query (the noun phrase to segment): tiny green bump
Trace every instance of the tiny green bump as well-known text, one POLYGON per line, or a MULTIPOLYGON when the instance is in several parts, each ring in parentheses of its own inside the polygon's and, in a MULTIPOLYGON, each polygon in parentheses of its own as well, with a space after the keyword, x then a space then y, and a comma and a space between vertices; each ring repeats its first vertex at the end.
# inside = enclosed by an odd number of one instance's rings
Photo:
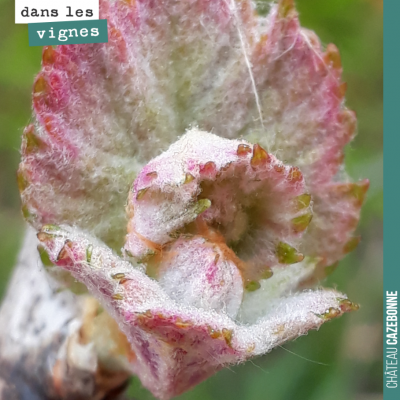
POLYGON ((56 225, 44 225, 41 229, 37 234, 37 239, 38 237, 39 241, 44 242, 48 240, 51 240, 57 237, 62 237, 62 235, 57 235, 57 233, 60 233, 60 228, 56 225))
POLYGON ((117 300, 123 300, 123 298, 124 298, 122 294, 117 293, 112 295, 112 299, 117 300))
POLYGON ((355 183, 349 183, 339 184, 337 187, 338 193, 343 196, 343 195, 348 196, 356 201, 356 205, 360 208, 364 200, 369 187, 369 182, 366 178, 365 180, 355 183))
POLYGON ((23 216, 25 219, 29 219, 31 215, 31 213, 29 211, 28 207, 25 205, 23 205, 21 209, 23 216))
POLYGON ((261 279, 266 279, 264 280, 271 278, 273 276, 273 272, 271 268, 267 267, 268 268, 264 271, 263 272, 261 276, 261 279))
POLYGON ((195 204, 195 208, 194 211, 196 214, 200 214, 209 208, 210 208, 211 204, 211 201, 208 199, 201 199, 195 204))
POLYGON ((86 249, 86 261, 89 263, 91 263, 93 250, 93 245, 91 244, 90 243, 86 249))
POLYGON ((339 316, 340 316, 342 310, 332 307, 330 308, 329 308, 327 312, 323 313, 320 317, 325 320, 330 320, 339 316))
POLYGON ((277 245, 276 249, 276 253, 278 257, 279 262, 282 264, 292 264, 297 263, 303 260, 304 258, 303 254, 300 253, 294 248, 288 244, 283 242, 281 242, 277 245))
POLYGON ((295 202, 296 206, 295 207, 297 211, 299 211, 308 207, 310 207, 309 206, 311 202, 311 195, 307 193, 305 193, 296 197, 295 198, 295 202))
POLYGON ((17 182, 18 188, 21 194, 29 185, 29 181, 27 177, 26 171, 20 167, 20 168, 17 173, 17 182))
POLYGON ((361 205, 364 201, 366 194, 367 191, 369 187, 369 182, 368 180, 364 180, 353 185, 351 190, 351 194, 358 202, 361 205))
POLYGON ((57 225, 51 224, 47 224, 42 227, 41 231, 48 234, 56 233, 60 231, 62 229, 57 225))
POLYGON ((113 279, 119 280, 124 278, 125 277, 125 273, 114 273, 116 274, 112 274, 111 277, 113 279))
POLYGON ((148 190, 150 188, 144 188, 138 191, 136 196, 136 200, 141 200, 144 196, 148 190))
POLYGON ((245 285, 245 289, 250 292, 252 292, 258 290, 261 286, 259 282, 257 281, 250 281, 245 285))
POLYGON ((22 213, 24 218, 29 222, 31 222, 37 218, 37 215, 33 213, 31 213, 27 205, 25 203, 21 208, 22 213))
POLYGON ((55 265, 50 259, 49 255, 44 246, 40 245, 38 245, 37 248, 40 258, 42 262, 45 267, 51 267, 55 265))
POLYGON ((229 329, 223 328, 222 331, 222 335, 225 340, 226 343, 230 348, 232 344, 233 332, 233 331, 229 329))
POLYGON ((310 223, 312 219, 313 215, 310 211, 309 213, 304 214, 295 218, 291 219, 293 230, 296 232, 302 232, 307 228, 310 223))
POLYGON ((350 239, 345 245, 343 249, 344 253, 346 254, 351 252, 357 247, 360 242, 361 238, 362 237, 358 236, 350 239))
POLYGON ((356 311, 360 308, 359 304, 351 302, 350 300, 346 299, 338 299, 339 301, 341 311, 346 312, 356 311))
POLYGON ((184 184, 190 183, 191 182, 195 179, 193 175, 189 173, 186 173, 185 176, 184 184))
POLYGON ((289 16, 292 11, 293 13, 294 9, 294 4, 293 0, 281 0, 278 7, 279 15, 281 18, 285 18, 289 16))
POLYGON ((26 146, 26 151, 27 153, 31 153, 36 151, 44 147, 45 143, 33 132, 28 132, 25 134, 26 146))
POLYGON ((40 74, 34 83, 33 90, 33 95, 36 97, 45 95, 47 91, 49 86, 47 82, 47 81, 43 75, 44 74, 40 74))
POLYGON ((213 339, 217 339, 217 338, 221 337, 221 332, 212 328, 213 327, 208 326, 207 329, 208 327, 208 332, 211 338, 213 339))

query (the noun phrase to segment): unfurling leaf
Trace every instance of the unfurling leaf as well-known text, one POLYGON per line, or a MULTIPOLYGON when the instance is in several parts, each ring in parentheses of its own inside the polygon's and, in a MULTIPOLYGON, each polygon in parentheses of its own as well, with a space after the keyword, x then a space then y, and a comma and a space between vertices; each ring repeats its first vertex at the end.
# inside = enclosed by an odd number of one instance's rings
POLYGON ((265 18, 257 15, 251 2, 230 0, 138 0, 134 2, 101 0, 99 17, 108 19, 109 43, 45 47, 42 68, 33 86, 34 123, 25 129, 18 178, 25 218, 38 230, 38 236, 50 262, 70 272, 109 312, 129 340, 134 356, 129 359, 130 368, 159 399, 168 399, 189 389, 221 368, 267 352, 286 341, 295 338, 333 318, 358 308, 342 294, 331 290, 302 290, 332 272, 340 259, 357 245, 359 238, 354 234, 369 181, 351 182, 342 169, 344 146, 355 136, 356 115, 344 106, 345 85, 341 80, 342 67, 338 50, 332 43, 323 49, 316 34, 300 27, 293 0, 280 0, 265 18))

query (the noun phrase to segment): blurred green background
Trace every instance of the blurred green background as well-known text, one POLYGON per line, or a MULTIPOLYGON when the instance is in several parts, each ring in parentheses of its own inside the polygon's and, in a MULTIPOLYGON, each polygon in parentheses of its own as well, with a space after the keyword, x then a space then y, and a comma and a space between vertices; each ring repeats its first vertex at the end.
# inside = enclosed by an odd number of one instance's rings
MULTIPOLYGON (((296 0, 303 26, 316 30, 324 44, 335 43, 341 51, 345 79, 348 83, 347 104, 358 113, 359 134, 348 148, 346 161, 348 171, 354 179, 368 177, 371 184, 359 229, 363 239, 357 250, 343 260, 337 270, 327 281, 327 285, 347 293, 352 300, 361 304, 360 311, 325 324, 318 332, 314 332, 247 364, 224 370, 181 397, 182 400, 208 399, 253 400, 382 400, 382 244, 383 190, 382 125, 382 0, 296 0)), ((4 293, 21 241, 24 225, 19 209, 19 197, 15 177, 19 159, 20 137, 24 126, 29 122, 31 113, 30 94, 33 79, 40 67, 41 49, 28 47, 27 25, 14 25, 14 0, 0 0, 0 235, 0 298, 4 293)), ((129 393, 139 400, 154 399, 134 378, 129 393)), ((268 2, 257 2, 260 11, 268 11, 268 2)))

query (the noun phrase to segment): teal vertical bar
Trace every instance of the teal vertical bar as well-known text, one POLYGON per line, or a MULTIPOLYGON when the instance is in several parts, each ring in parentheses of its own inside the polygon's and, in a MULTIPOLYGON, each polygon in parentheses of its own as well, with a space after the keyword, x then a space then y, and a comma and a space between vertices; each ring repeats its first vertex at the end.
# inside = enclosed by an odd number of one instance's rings
POLYGON ((400 242, 400 127, 400 28, 399 20, 400 12, 400 0, 384 0, 384 7, 384 151, 384 286, 383 355, 384 400, 400 400, 399 364, 399 328, 398 300, 400 293, 400 264, 399 260, 400 242))

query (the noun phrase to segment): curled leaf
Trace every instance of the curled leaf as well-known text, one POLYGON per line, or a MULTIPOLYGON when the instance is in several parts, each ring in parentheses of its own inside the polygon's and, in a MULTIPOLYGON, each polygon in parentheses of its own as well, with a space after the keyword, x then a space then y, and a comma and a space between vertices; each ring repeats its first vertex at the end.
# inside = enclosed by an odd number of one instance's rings
POLYGON ((161 399, 169 399, 187 390, 228 364, 233 364, 267 352, 286 341, 305 334, 311 329, 318 329, 327 319, 327 313, 336 317, 353 309, 344 303, 345 295, 334 291, 308 291, 288 297, 277 298, 271 304, 270 310, 255 323, 248 325, 238 324, 225 314, 211 310, 207 311, 189 304, 178 303, 167 294, 161 285, 127 262, 122 260, 109 249, 87 235, 61 226, 58 232, 51 236, 39 235, 42 244, 50 255, 50 259, 59 266, 71 272, 75 278, 85 283, 89 290, 115 319, 130 342, 135 357, 130 364, 131 370, 139 376, 143 384, 156 396, 161 399), (92 263, 86 261, 86 248, 92 246, 92 263), (114 279, 115 273, 124 274, 123 282, 114 279))

